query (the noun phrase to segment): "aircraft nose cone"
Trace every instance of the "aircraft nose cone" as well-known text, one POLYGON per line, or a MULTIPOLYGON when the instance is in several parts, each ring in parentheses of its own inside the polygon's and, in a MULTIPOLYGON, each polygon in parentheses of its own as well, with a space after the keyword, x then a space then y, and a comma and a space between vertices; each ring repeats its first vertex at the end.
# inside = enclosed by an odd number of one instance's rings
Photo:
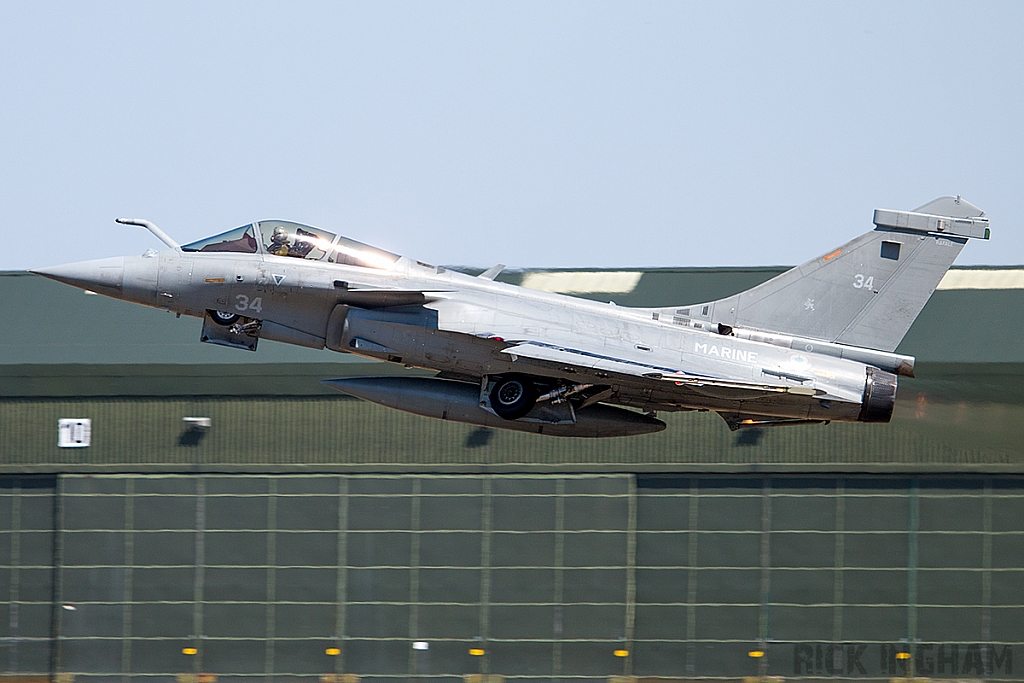
POLYGON ((115 296, 121 291, 123 285, 124 271, 124 257, 119 257, 73 263, 31 270, 34 273, 82 289, 115 296))

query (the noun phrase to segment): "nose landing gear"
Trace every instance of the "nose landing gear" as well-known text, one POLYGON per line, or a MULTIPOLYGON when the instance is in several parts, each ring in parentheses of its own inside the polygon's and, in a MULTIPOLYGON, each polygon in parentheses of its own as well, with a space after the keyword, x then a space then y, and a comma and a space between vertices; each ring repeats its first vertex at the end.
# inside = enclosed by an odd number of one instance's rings
POLYGON ((236 314, 220 311, 211 310, 208 311, 211 318, 215 323, 226 327, 231 325, 239 320, 240 316, 236 314))

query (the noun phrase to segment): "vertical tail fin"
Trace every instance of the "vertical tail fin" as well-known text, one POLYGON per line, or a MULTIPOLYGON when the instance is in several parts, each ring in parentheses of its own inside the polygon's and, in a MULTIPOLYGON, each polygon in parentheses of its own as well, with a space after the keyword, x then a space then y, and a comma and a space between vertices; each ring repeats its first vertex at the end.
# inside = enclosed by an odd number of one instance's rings
POLYGON ((957 197, 941 197, 911 212, 878 209, 874 215, 875 229, 816 259, 807 262, 749 290, 721 300, 693 306, 672 313, 732 326, 782 333, 892 352, 897 346, 969 238, 989 239, 988 220, 980 209, 957 197))

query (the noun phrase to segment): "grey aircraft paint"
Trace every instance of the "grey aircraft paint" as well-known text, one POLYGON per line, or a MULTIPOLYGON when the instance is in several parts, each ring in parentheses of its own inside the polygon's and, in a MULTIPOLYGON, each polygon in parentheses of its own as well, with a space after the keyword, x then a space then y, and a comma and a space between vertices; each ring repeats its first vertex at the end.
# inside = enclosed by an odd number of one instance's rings
POLYGON ((437 378, 367 378, 327 381, 335 389, 396 409, 442 419, 550 435, 595 437, 643 434, 664 429, 656 411, 714 410, 733 428, 834 421, 887 422, 892 415, 898 375, 913 375, 914 358, 893 352, 968 238, 989 238, 988 220, 981 211, 958 197, 942 197, 912 212, 876 210, 874 229, 844 245, 742 293, 718 301, 656 309, 622 307, 496 282, 501 265, 474 277, 398 256, 313 227, 282 221, 261 221, 182 247, 147 220, 118 219, 151 230, 169 249, 37 270, 41 275, 104 295, 203 319, 202 341, 255 352, 261 338, 318 349, 322 348, 438 371, 437 378))

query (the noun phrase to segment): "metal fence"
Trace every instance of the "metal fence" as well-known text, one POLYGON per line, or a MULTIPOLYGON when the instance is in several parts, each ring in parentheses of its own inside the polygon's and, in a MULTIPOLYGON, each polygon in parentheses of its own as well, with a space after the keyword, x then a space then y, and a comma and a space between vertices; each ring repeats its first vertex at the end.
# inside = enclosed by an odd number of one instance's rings
POLYGON ((232 680, 259 677, 280 680, 349 672, 371 680, 499 674, 511 679, 594 679, 612 676, 727 678, 755 675, 875 679, 908 676, 1020 679, 1024 625, 1024 479, 992 477, 801 476, 469 475, 203 475, 72 475, 0 479, 0 594, 9 596, 0 657, 5 672, 72 673, 81 680, 168 680, 178 675, 208 673, 232 680))

